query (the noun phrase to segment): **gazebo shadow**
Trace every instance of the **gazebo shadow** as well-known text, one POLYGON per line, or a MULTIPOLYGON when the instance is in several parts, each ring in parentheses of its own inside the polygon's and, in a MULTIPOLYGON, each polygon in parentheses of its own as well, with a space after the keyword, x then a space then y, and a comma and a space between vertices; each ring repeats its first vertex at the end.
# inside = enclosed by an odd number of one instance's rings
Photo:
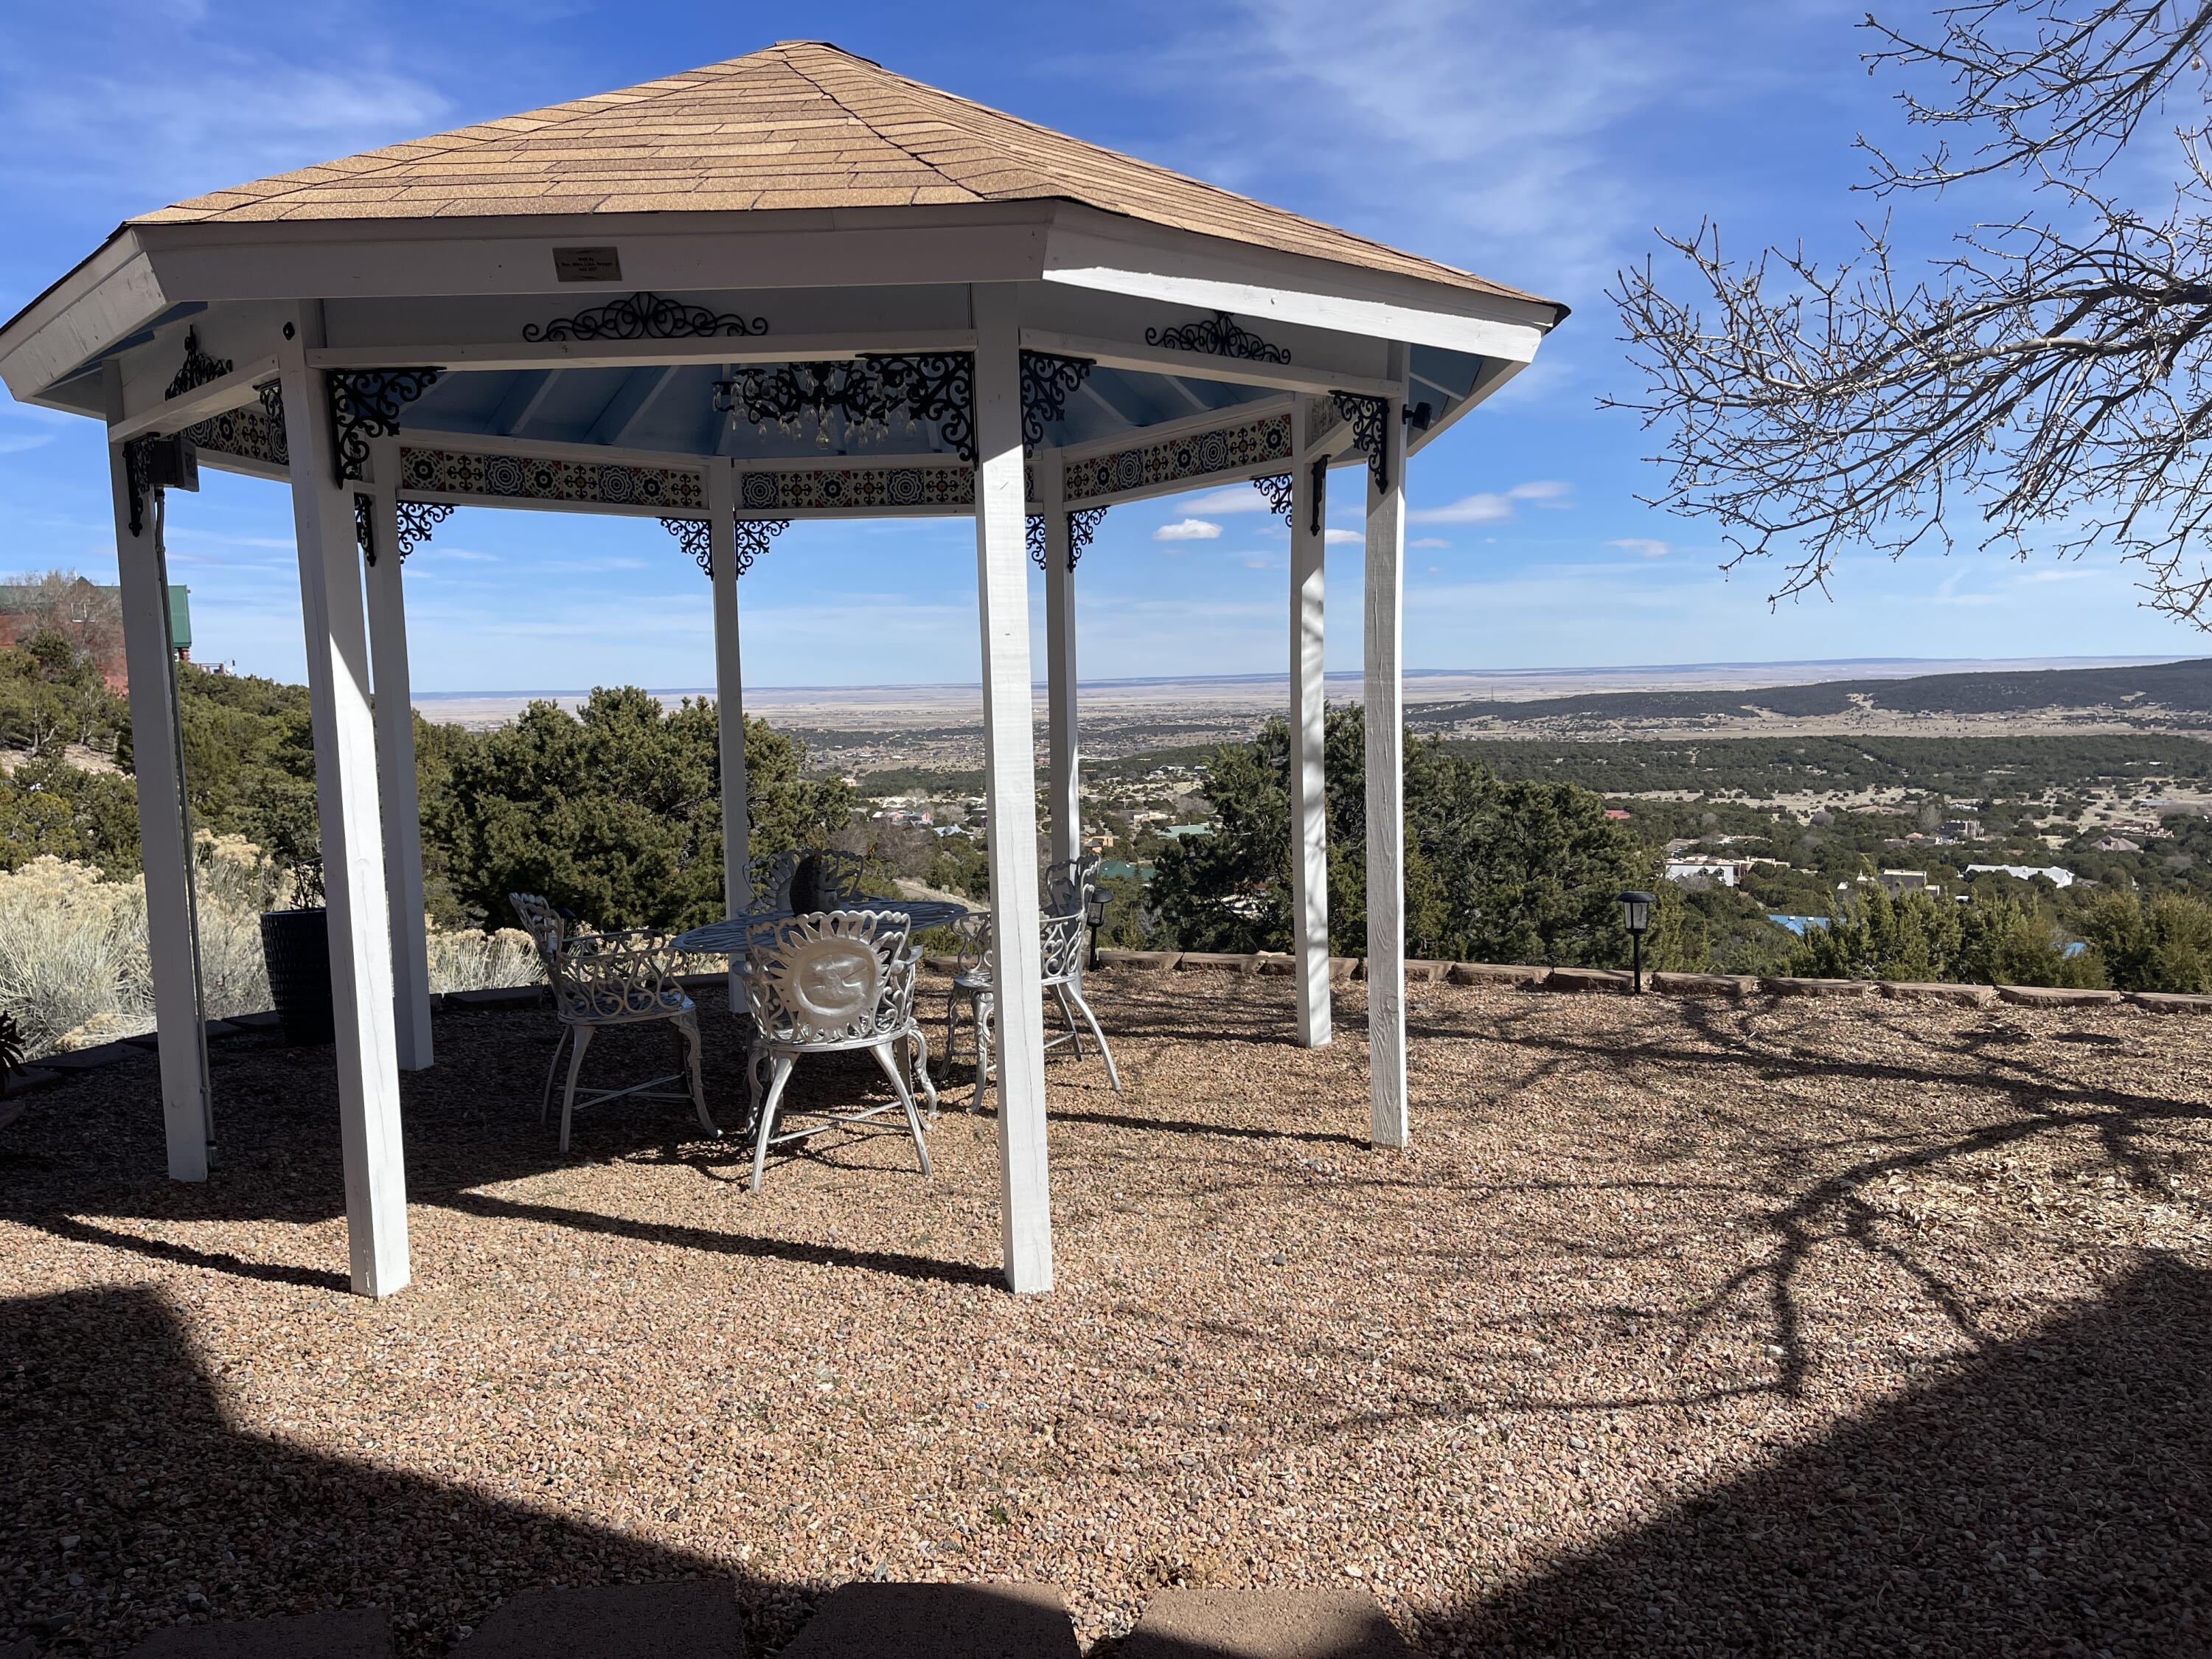
POLYGON ((1745 1655, 1905 1652, 2177 1655, 2212 1650, 2212 1272, 2159 1255, 2118 1281, 2104 1297, 2034 1335, 1992 1346, 1944 1376, 1717 1488, 1672 1504, 1656 1521, 1560 1562, 1522 1584, 1469 1605, 1434 1633, 1442 1650, 1487 1656, 1645 1654, 1745 1655))
MULTIPOLYGON (((392 1614, 402 1655, 443 1654, 455 1634, 511 1594, 554 1583, 580 1585, 734 1577, 726 1563, 629 1537, 619 1528, 564 1516, 550 1507, 490 1499, 466 1488, 319 1452, 235 1427, 174 1316, 152 1290, 110 1288, 0 1302, 0 1395, 9 1426, 9 1456, 0 1463, 0 1492, 14 1527, 40 1545, 0 1611, 0 1644, 28 1638, 36 1652, 122 1651, 145 1630, 200 1613, 222 1622, 325 1608, 380 1606, 392 1614)), ((751 1625, 764 1618, 785 1634, 796 1608, 791 1595, 741 1578, 738 1592, 751 1625)))

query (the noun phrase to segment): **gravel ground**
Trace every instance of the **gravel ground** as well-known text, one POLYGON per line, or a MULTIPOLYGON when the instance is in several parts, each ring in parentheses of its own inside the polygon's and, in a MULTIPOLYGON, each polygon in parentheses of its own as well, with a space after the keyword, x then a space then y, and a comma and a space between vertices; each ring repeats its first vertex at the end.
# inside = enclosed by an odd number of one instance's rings
MULTIPOLYGON (((1359 987, 1340 988, 1340 1041, 1322 1052, 1291 1047, 1286 981, 1121 972, 1094 988, 1129 1085, 1115 1096, 1096 1057, 1051 1066, 1059 1291, 1019 1301, 997 1289, 995 1125, 949 1092, 925 1182, 896 1134, 823 1145, 747 1194, 741 1148, 700 1139, 684 1108, 629 1102, 584 1120, 565 1161, 532 1109, 555 1029, 543 1012, 442 1014, 438 1067, 406 1081, 415 1285, 381 1305, 349 1297, 328 1054, 249 1038, 216 1048, 222 1170, 196 1189, 163 1181, 150 1056, 70 1081, 0 1134, 0 1635, 49 1653, 115 1654, 149 1625, 374 1602, 393 1610, 406 1655, 439 1655, 501 1598, 540 1585, 729 1574, 771 1650, 828 1588, 854 1576, 1058 1582, 1088 1643, 1120 1635, 1161 1585, 1364 1585, 1430 1653, 2180 1653, 2212 1651, 2212 1073, 2201 1023, 2134 1012, 1796 1001, 1747 1005, 1413 987, 1413 1150, 1368 1150, 1359 987)), ((742 1096, 733 1026, 708 1000, 709 1096, 729 1118, 742 1096)), ((820 1063, 794 1085, 826 1101, 870 1086, 859 1066, 820 1063)), ((611 1068, 668 1052, 635 1035, 605 1043, 611 1068)))

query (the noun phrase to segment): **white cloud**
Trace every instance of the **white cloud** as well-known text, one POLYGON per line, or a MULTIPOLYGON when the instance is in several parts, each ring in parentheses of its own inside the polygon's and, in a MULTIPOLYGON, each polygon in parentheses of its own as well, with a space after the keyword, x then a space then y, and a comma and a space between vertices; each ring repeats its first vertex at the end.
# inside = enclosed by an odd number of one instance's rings
POLYGON ((1412 539, 1408 544, 1409 548, 1420 549, 1448 549, 1451 544, 1449 541, 1440 538, 1427 537, 1412 539))
POLYGON ((1626 538, 1608 541, 1605 545, 1620 550, 1638 557, 1650 559, 1663 557, 1671 550, 1668 544, 1662 540, 1648 538, 1626 538))
POLYGON ((1562 480, 1537 480, 1517 484, 1503 492, 1478 492, 1440 507, 1411 509, 1407 517, 1413 523, 1468 524, 1498 522, 1513 518, 1518 503, 1528 502, 1540 506, 1565 507, 1572 487, 1562 480))
POLYGON ((1229 515, 1266 511, 1269 509, 1268 499, 1252 485, 1246 483, 1209 491, 1187 504, 1193 513, 1217 515, 1229 515))
POLYGON ((1176 542, 1216 539, 1222 535, 1222 526, 1208 520, 1194 518, 1186 518, 1178 521, 1159 526, 1152 533, 1152 539, 1163 542, 1176 542))
POLYGON ((1324 540, 1325 545, 1364 545, 1364 537, 1358 532, 1347 529, 1331 526, 1325 531, 1324 540))

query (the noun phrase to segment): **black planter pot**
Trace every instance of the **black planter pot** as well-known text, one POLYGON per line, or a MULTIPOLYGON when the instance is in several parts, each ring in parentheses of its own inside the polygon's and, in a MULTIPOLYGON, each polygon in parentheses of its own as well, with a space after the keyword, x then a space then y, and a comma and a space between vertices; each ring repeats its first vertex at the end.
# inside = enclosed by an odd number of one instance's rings
POLYGON ((267 975, 275 1007, 287 1042, 293 1045, 329 1043, 334 1040, 334 1018, 330 963, 327 910, 319 908, 266 912, 259 917, 267 975))

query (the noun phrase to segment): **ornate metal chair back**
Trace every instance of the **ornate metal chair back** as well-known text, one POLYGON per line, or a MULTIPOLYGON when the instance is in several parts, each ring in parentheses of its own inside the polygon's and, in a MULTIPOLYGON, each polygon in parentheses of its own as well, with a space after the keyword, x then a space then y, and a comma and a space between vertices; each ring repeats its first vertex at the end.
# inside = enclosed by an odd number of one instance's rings
POLYGON ((828 849, 787 851, 750 860, 750 872, 754 890, 750 907, 765 910, 811 910, 842 908, 866 896, 861 890, 866 860, 859 854, 828 849))
POLYGON ((744 975, 747 1000, 757 1026, 769 1043, 781 1048, 831 1048, 877 1042, 912 1028, 917 957, 908 950, 909 923, 903 915, 876 911, 841 909, 808 913, 757 925, 748 931, 744 975))
POLYGON ((539 951, 561 1018, 574 1023, 607 1023, 673 1012, 684 1007, 687 997, 677 977, 675 959, 665 934, 646 932, 600 934, 569 932, 567 920, 539 895, 514 894, 509 897, 539 951))
POLYGON ((1096 884, 1101 855, 1089 853, 1075 860, 1057 861, 1045 866, 1040 887, 1043 908, 1050 915, 1084 908, 1096 884))

